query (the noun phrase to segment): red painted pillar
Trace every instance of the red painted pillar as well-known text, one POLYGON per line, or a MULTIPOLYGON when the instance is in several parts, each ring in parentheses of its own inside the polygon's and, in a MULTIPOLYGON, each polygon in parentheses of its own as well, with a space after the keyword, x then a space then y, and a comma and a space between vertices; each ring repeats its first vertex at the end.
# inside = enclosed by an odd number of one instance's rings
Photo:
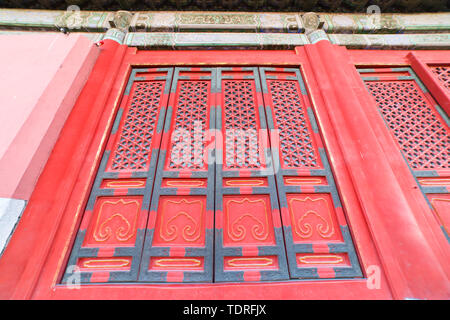
POLYGON ((356 88, 363 86, 362 81, 357 81, 352 76, 355 72, 354 67, 349 61, 345 48, 333 45, 328 41, 319 39, 316 43, 304 47, 320 90, 324 104, 337 135, 365 216, 382 263, 382 267, 387 276, 393 295, 397 299, 441 299, 450 297, 450 285, 445 264, 445 257, 439 256, 433 248, 436 244, 433 238, 427 237, 416 218, 418 208, 413 206, 402 191, 402 187, 399 182, 379 141, 364 110, 362 98, 358 96, 356 88))
POLYGON ((70 196, 76 179, 70 179, 69 177, 77 176, 81 167, 86 153, 94 134, 99 119, 103 111, 127 48, 113 40, 107 39, 102 42, 100 54, 87 82, 71 112, 76 112, 77 117, 69 117, 53 150, 50 158, 31 197, 30 202, 24 213, 14 234, 0 261, 0 299, 28 299, 31 295, 56 233, 58 225, 64 211, 61 207, 66 203, 65 199, 70 196), (66 181, 56 194, 45 190, 52 190, 55 184, 61 185, 60 181, 66 181), (38 218, 42 212, 53 218, 43 220, 38 218), (78 154, 73 154, 70 150, 78 150, 78 154), (51 170, 47 168, 59 168, 59 170, 51 170))

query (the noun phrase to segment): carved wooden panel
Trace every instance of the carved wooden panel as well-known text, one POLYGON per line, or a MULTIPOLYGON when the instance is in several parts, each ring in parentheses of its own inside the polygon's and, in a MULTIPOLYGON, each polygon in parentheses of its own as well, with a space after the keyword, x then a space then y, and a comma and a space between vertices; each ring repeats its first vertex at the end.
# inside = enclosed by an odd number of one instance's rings
POLYGON ((214 187, 214 161, 210 154, 214 146, 210 131, 214 128, 215 68, 175 68, 174 77, 168 107, 151 204, 149 221, 147 227, 139 280, 155 282, 209 282, 213 280, 214 187))
MULTIPOLYGON (((404 156, 411 171, 416 178, 423 193, 428 195, 426 199, 444 233, 450 241, 448 229, 445 224, 445 210, 441 209, 442 202, 433 203, 440 193, 444 198, 448 195, 450 176, 450 133, 448 115, 440 107, 414 72, 409 68, 387 68, 363 69, 359 70, 368 90, 374 97, 381 115, 385 121, 386 125, 404 156)), ((432 70, 438 76, 445 86, 446 75, 448 75, 448 70, 443 67, 432 70)))
POLYGON ((215 236, 215 281, 251 281, 280 280, 289 278, 275 184, 261 90, 258 68, 234 68, 219 68, 217 72, 219 99, 218 97, 216 124, 218 131, 216 142, 216 165, 215 236))
POLYGON ((298 68, 260 68, 263 94, 268 128, 270 129, 271 147, 274 164, 277 188, 280 206, 290 273, 291 278, 329 278, 358 277, 362 276, 357 257, 334 179, 305 86, 298 68))
POLYGON ((74 273, 78 271, 82 283, 136 281, 138 277, 138 273, 152 188, 161 136, 168 99, 173 68, 145 68, 133 70, 124 93, 105 149, 96 176, 85 210, 63 280, 67 282, 74 273))

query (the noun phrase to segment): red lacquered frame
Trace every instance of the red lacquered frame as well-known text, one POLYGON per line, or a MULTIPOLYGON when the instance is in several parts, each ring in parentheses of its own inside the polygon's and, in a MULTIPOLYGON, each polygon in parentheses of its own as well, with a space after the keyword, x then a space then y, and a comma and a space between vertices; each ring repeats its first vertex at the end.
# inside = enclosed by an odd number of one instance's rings
MULTIPOLYGON (((61 133, 18 226, 0 262, 0 298, 25 299, 393 299, 450 298, 448 243, 432 216, 427 205, 398 149, 377 112, 375 104, 354 66, 389 65, 412 65, 410 51, 386 51, 348 50, 325 41, 291 50, 263 51, 244 50, 228 51, 142 51, 106 40, 92 73, 61 133), (80 289, 72 289, 59 284, 104 147, 127 80, 133 66, 183 66, 285 66, 300 67, 312 102, 340 193, 364 275, 373 279, 373 270, 379 271, 379 289, 367 285, 368 279, 224 284, 146 284, 82 285, 80 289)), ((450 51, 416 51, 412 54, 420 61, 432 61, 449 62, 450 51)), ((439 85, 434 77, 423 81, 428 85, 439 85)), ((448 95, 435 98, 443 105, 448 102, 448 95)))

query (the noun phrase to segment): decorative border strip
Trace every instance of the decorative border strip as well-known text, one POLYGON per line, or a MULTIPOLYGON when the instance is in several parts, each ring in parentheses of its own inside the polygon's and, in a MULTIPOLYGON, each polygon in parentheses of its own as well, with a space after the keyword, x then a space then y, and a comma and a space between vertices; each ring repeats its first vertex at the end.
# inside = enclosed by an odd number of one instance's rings
POLYGON ((221 46, 222 47, 239 47, 246 48, 250 47, 257 48, 292 48, 296 46, 304 45, 309 43, 306 35, 302 34, 286 34, 274 33, 270 34, 252 33, 160 33, 127 33, 124 43, 130 46, 141 48, 176 48, 176 47, 184 49, 189 48, 204 48, 221 46))
MULTIPOLYGON (((132 32, 126 34, 123 44, 141 49, 202 49, 217 47, 223 48, 244 49, 291 49, 296 46, 300 46, 312 43, 305 34, 288 34, 274 33, 270 34, 252 33, 197 33, 193 34, 168 32, 146 33, 141 32, 137 33, 132 32)), ((332 44, 345 46, 349 49, 426 49, 450 50, 450 33, 441 33, 439 34, 409 34, 387 35, 339 34, 330 34, 326 35, 332 44)), ((98 42, 106 37, 105 33, 93 32, 79 32, 94 42, 98 42)), ((0 30, 0 35, 18 35, 34 33, 43 33, 39 31, 26 31, 0 30)))
POLYGON ((350 49, 443 49, 450 49, 450 33, 441 33, 431 34, 386 34, 385 35, 377 34, 328 34, 328 37, 333 44, 342 45, 350 49))
POLYGON ((317 11, 332 10, 342 12, 364 12, 366 6, 373 4, 377 4, 386 11, 393 12, 408 12, 414 9, 420 12, 430 12, 448 9, 447 1, 435 0, 415 0, 411 1, 379 0, 314 0, 292 1, 270 0, 243 0, 239 1, 207 0, 162 0, 146 1, 124 0, 97 0, 86 3, 86 1, 74 1, 54 0, 50 1, 34 0, 11 0, 6 2, 7 7, 25 8, 30 7, 39 8, 64 9, 66 3, 74 3, 83 5, 97 10, 110 6, 123 9, 123 10, 133 8, 138 11, 145 11, 150 9, 157 10, 210 10, 213 8, 219 8, 223 10, 230 10, 243 12, 248 11, 268 11, 273 12, 284 11, 317 11))
POLYGON ((362 33, 414 33, 429 33, 448 32, 450 28, 450 13, 432 13, 430 14, 380 14, 379 20, 368 14, 319 14, 324 21, 324 25, 323 29, 328 33, 342 33, 347 34, 351 33, 355 34, 362 33), (374 29, 374 22, 379 26, 374 29))

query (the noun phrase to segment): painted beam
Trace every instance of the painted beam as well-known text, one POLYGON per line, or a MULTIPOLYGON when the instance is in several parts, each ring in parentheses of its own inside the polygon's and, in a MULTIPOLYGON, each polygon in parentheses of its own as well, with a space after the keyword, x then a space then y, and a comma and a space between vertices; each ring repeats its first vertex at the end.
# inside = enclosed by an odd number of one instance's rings
POLYGON ((115 12, 101 11, 76 11, 0 9, 0 34, 23 32, 56 32, 61 30, 73 33, 82 33, 94 41, 111 38, 111 32, 116 29, 129 34, 121 36, 119 42, 139 48, 171 48, 175 49, 219 47, 223 48, 264 49, 287 49, 309 43, 305 35, 319 27, 333 44, 342 45, 352 49, 448 49, 450 45, 450 13, 398 14, 339 14, 321 13, 317 14, 293 12, 280 13, 236 12, 158 12, 154 11, 138 12, 119 11, 115 12))
POLYGON ((267 49, 282 48, 284 49, 307 44, 309 43, 308 39, 305 34, 299 34, 295 33, 291 34, 287 33, 284 34, 278 33, 209 33, 205 32, 192 34, 193 33, 138 33, 132 32, 127 34, 124 43, 130 46, 141 48, 177 48, 181 49, 196 48, 220 47, 245 48, 256 48, 267 49))
POLYGON ((436 33, 432 34, 353 34, 328 34, 331 43, 347 47, 349 49, 442 49, 442 50, 450 48, 450 33, 436 33))
MULTIPOLYGON (((274 13, 262 12, 172 12, 143 11, 138 12, 131 12, 133 16, 130 22, 129 31, 138 32, 248 32, 291 33, 304 32, 305 23, 302 17, 305 13, 297 12, 274 13)), ((324 30, 328 33, 342 33, 346 34, 373 33, 381 34, 404 33, 450 33, 450 12, 411 14, 394 14, 381 12, 380 14, 346 14, 318 13, 324 23, 324 30)), ((111 27, 110 21, 114 20, 115 12, 109 11, 83 11, 2 9, 0 9, 0 29, 29 30, 57 30, 63 26, 74 32, 104 32, 111 27)))

